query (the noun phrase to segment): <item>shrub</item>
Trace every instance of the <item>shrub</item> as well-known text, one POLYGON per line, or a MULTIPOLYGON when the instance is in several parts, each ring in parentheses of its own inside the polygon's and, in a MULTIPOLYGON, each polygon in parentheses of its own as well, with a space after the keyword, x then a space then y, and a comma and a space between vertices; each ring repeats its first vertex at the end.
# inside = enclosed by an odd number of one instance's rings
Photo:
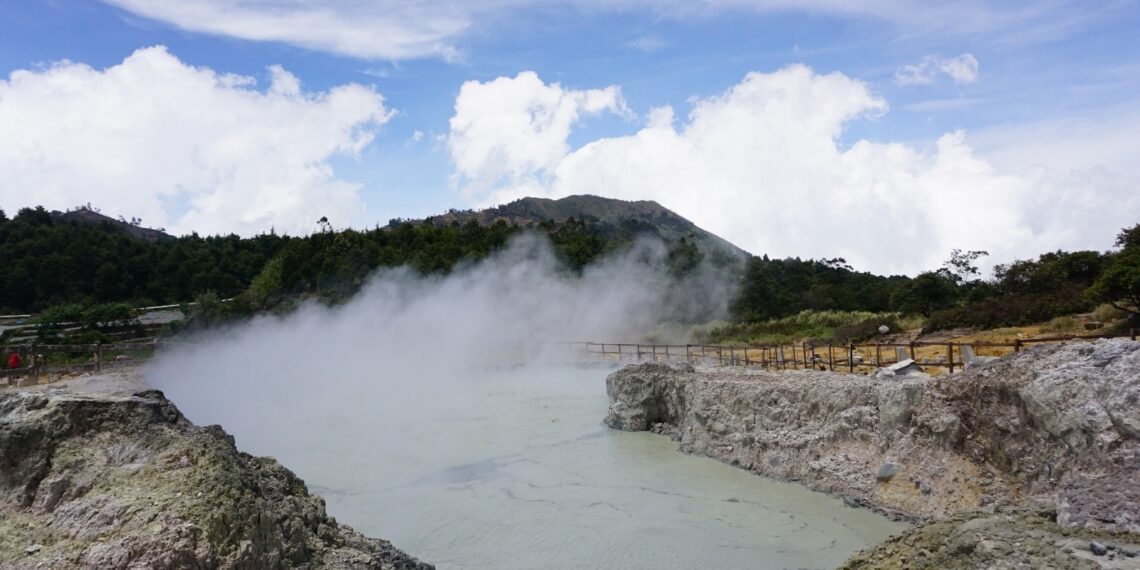
POLYGON ((870 318, 838 328, 832 336, 832 342, 838 344, 859 343, 871 338, 880 334, 879 328, 885 325, 894 333, 901 332, 902 328, 894 316, 883 316, 870 318))
POLYGON ((1077 328, 1078 328, 1078 322, 1076 318, 1072 316, 1060 316, 1052 319, 1041 328, 1041 332, 1059 333, 1070 332, 1077 328))
POLYGON ((1105 303, 1098 306, 1093 312, 1093 317, 1096 321, 1105 322, 1115 321, 1124 318, 1128 316, 1128 312, 1113 306, 1107 303, 1105 303))
POLYGON ((957 308, 934 311, 928 320, 926 329, 930 331, 943 330, 959 327, 971 327, 989 329, 1001 327, 1020 326, 1047 321, 1058 316, 1084 312, 1090 309, 1090 303, 1084 298, 1082 288, 1074 283, 1050 293, 1009 294, 957 308))

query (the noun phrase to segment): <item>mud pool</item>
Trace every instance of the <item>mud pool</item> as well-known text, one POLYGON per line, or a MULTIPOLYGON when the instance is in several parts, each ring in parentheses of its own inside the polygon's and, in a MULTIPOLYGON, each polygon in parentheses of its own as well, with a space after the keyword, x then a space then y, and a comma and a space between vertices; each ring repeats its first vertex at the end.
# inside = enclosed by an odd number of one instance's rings
POLYGON ((256 398, 201 397, 195 388, 151 379, 198 424, 219 423, 235 436, 239 447, 251 453, 275 456, 327 499, 329 512, 367 535, 380 537, 440 568, 582 568, 586 567, 833 568, 858 550, 878 543, 906 526, 795 484, 774 482, 713 460, 681 454, 668 438, 652 434, 611 431, 601 423, 607 408, 604 379, 609 370, 597 368, 532 367, 479 375, 458 386, 418 385, 410 381, 390 390, 369 389, 368 382, 349 382, 345 389, 287 388, 256 398))

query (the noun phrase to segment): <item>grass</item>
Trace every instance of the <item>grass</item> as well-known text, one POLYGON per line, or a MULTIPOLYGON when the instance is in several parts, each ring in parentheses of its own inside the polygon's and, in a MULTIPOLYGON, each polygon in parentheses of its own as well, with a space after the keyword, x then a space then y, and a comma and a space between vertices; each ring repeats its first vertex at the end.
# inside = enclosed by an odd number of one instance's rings
POLYGON ((803 311, 794 315, 757 323, 719 323, 707 331, 709 342, 735 342, 759 344, 786 344, 797 343, 806 339, 828 339, 833 337, 837 330, 870 321, 880 321, 891 326, 891 332, 896 333, 913 328, 921 328, 921 319, 903 318, 898 313, 876 313, 864 311, 803 311))

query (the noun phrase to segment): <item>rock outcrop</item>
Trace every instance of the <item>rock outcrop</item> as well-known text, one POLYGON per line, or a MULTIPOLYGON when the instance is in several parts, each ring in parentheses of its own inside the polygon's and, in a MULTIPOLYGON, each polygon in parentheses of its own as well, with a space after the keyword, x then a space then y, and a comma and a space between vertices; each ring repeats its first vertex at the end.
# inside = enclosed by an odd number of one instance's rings
POLYGON ((62 387, 0 392, 0 568, 325 568, 424 569, 432 567, 404 554, 385 541, 365 537, 327 515, 323 499, 309 493, 303 481, 270 458, 253 457, 237 450, 233 439, 218 426, 194 427, 158 390, 82 393, 62 387))
POLYGON ((1057 528, 1124 534, 1126 541, 1137 541, 1140 524, 1140 343, 1123 340, 1103 340, 1093 343, 1041 346, 955 374, 944 376, 875 377, 811 371, 698 371, 655 364, 627 367, 606 379, 612 406, 605 423, 617 429, 672 432, 684 451, 707 455, 771 477, 797 481, 900 518, 935 521, 978 509, 991 513, 1048 512, 1057 528))

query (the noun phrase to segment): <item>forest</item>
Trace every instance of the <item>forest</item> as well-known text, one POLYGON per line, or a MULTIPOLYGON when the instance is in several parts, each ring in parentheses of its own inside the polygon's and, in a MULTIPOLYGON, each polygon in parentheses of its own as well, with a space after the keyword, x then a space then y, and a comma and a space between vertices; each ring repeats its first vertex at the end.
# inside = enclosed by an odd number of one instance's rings
MULTIPOLYGON (((184 303, 206 295, 214 299, 234 299, 225 310, 240 315, 286 307, 297 299, 313 297, 335 303, 350 297, 378 267, 407 266, 423 274, 445 274, 462 262, 479 260, 504 247, 511 237, 526 230, 546 236, 568 271, 577 271, 599 257, 628 246, 641 234, 654 235, 653 227, 620 227, 574 218, 558 223, 548 221, 525 227, 499 221, 485 225, 472 220, 441 225, 403 221, 367 230, 335 230, 324 221, 316 233, 298 238, 268 232, 254 237, 192 235, 139 240, 120 224, 62 221, 42 207, 20 209, 11 219, 0 209, 0 313, 61 313, 57 308, 116 303, 138 306, 184 303)), ((750 326, 807 311, 859 311, 921 316, 926 331, 966 326, 988 328, 1041 322, 1057 316, 1089 311, 1103 302, 1134 315, 1140 302, 1140 224, 1121 231, 1111 251, 1046 252, 1038 257, 996 266, 991 278, 982 278, 976 265, 987 252, 954 250, 942 267, 913 276, 881 276, 854 270, 842 259, 808 260, 754 256, 723 274, 739 280, 737 299, 732 303, 729 318, 740 334, 750 326)), ((694 270, 704 259, 726 267, 736 262, 717 252, 702 251, 693 240, 667 240, 669 270, 678 275, 694 270)))

